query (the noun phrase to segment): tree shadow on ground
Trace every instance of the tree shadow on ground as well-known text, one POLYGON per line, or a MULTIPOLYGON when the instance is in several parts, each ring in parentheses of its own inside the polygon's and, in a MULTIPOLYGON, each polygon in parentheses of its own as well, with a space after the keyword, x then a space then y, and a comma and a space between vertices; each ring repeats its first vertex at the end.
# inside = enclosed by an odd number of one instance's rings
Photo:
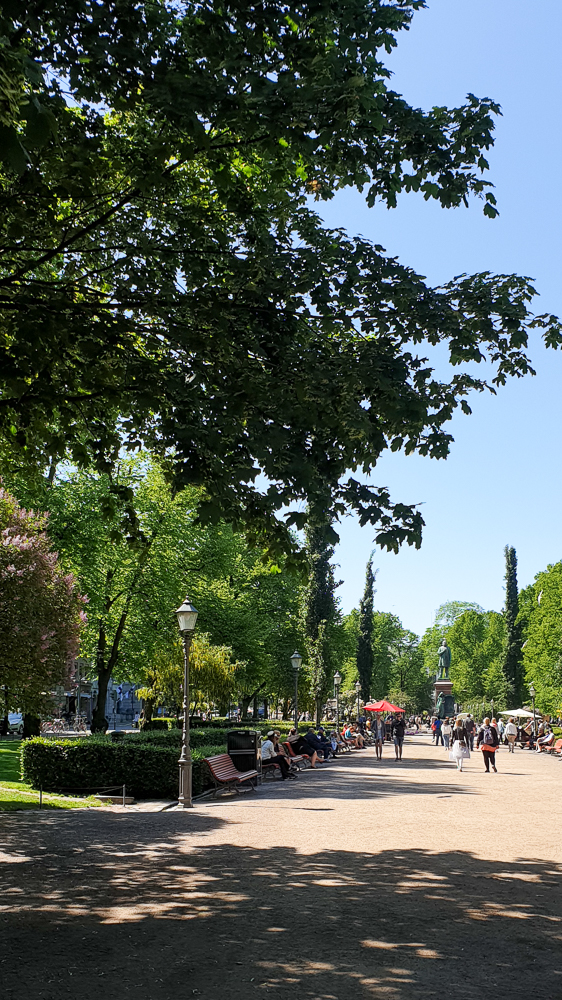
POLYGON ((533 858, 512 863, 484 861, 466 852, 431 853, 419 850, 387 850, 377 854, 313 849, 322 842, 321 820, 311 819, 311 854, 270 845, 275 836, 264 827, 263 848, 204 843, 211 830, 227 836, 229 825, 209 813, 58 815, 4 817, 1 942, 4 996, 10 1000, 30 997, 53 1000, 69 996, 90 1000, 103 994, 140 992, 153 1000, 198 996, 205 998, 302 998, 306 1000, 407 1000, 443 996, 460 989, 464 999, 492 995, 495 1000, 536 995, 539 984, 541 1000, 562 995, 562 868, 533 858))

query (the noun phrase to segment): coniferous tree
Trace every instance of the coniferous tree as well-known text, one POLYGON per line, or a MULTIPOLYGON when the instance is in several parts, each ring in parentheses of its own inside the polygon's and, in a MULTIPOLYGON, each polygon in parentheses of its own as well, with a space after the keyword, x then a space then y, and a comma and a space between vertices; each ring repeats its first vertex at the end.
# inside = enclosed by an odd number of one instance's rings
POLYGON ((310 662, 313 666, 312 693, 316 702, 317 721, 320 721, 321 705, 327 693, 335 667, 332 645, 330 641, 331 629, 338 617, 338 609, 335 592, 337 586, 334 575, 334 568, 331 562, 334 552, 332 541, 334 533, 329 521, 324 517, 311 515, 305 532, 307 553, 309 564, 309 578, 305 596, 304 619, 305 632, 310 662))
POLYGON ((522 696, 522 640, 521 627, 518 621, 519 603, 517 579, 517 562, 516 551, 513 547, 505 546, 506 572, 505 576, 506 586, 506 598, 504 614, 506 626, 506 642, 504 651, 503 668, 508 688, 508 697, 513 697, 517 702, 522 696))
POLYGON ((372 643, 373 625, 374 587, 375 575, 372 568, 372 554, 367 562, 365 588, 360 603, 360 613, 359 632, 357 644, 357 665, 362 697, 365 702, 370 698, 373 668, 373 656, 372 643))

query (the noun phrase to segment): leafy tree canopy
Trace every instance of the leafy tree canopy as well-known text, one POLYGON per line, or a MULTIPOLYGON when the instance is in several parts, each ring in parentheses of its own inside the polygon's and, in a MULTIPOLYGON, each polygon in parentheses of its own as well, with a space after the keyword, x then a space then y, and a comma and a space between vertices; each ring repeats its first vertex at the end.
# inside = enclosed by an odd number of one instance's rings
POLYGON ((489 357, 495 368, 494 383, 531 371, 525 352, 529 328, 544 328, 549 343, 559 343, 559 323, 551 316, 533 317, 528 308, 535 291, 527 278, 484 273, 456 278, 438 289, 367 241, 324 228, 309 202, 349 184, 367 192, 367 202, 395 206, 399 192, 415 190, 449 208, 480 196, 487 216, 496 215, 494 195, 484 177, 498 104, 469 95, 462 108, 415 109, 391 89, 383 60, 424 0, 351 0, 323 5, 169 0, 29 0, 5 0, 0 18, 0 352, 0 429, 6 454, 33 466, 65 455, 107 471, 121 447, 147 446, 167 455, 177 482, 203 488, 199 516, 216 524, 222 515, 267 533, 271 545, 294 546, 288 527, 305 523, 298 502, 328 503, 336 516, 351 508, 376 527, 378 544, 395 549, 405 540, 419 546, 422 520, 416 508, 392 501, 387 489, 364 485, 353 473, 370 473, 385 448, 445 458, 452 440, 444 425, 471 390, 485 385, 461 366, 489 357), (438 379, 424 355, 425 346, 446 343, 452 365, 461 367, 448 382, 438 379), (283 522, 274 515, 291 504, 283 522))
POLYGON ((86 620, 84 598, 80 595, 74 575, 64 573, 46 533, 47 517, 22 508, 11 494, 0 486, 0 683, 4 688, 7 706, 36 716, 45 706, 54 687, 69 682, 78 650, 80 634, 86 620))
POLYGON ((528 685, 532 682, 536 690, 536 704, 542 711, 560 715, 562 710, 562 562, 557 562, 536 576, 533 584, 520 592, 519 622, 523 631, 523 652, 526 681, 528 685))

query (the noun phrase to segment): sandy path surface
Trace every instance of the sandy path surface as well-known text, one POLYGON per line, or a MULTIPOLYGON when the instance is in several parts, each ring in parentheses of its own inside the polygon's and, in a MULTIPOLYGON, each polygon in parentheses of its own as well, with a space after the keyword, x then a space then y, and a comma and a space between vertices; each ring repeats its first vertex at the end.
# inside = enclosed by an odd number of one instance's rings
POLYGON ((201 803, 192 811, 158 813, 118 809, 0 815, 0 949, 2 1000, 141 994, 155 1000, 200 996, 206 1000, 272 997, 317 1000, 430 998, 460 990, 463 997, 538 997, 550 1000, 562 999, 562 850, 557 810, 562 769, 559 760, 522 751, 498 754, 499 774, 485 774, 480 752, 475 752, 459 775, 443 750, 422 737, 406 741, 404 762, 394 763, 390 746, 381 765, 370 749, 286 783, 276 782, 234 799, 201 803))

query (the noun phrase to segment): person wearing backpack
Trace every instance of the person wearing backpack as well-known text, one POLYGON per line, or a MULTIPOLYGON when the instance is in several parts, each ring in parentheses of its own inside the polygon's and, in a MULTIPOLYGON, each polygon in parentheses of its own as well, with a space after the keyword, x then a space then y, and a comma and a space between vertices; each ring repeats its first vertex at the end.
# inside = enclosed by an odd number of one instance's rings
POLYGON ((494 772, 498 772, 495 761, 496 750, 499 745, 499 739, 497 729, 490 724, 490 719, 486 717, 478 734, 477 741, 477 746, 482 749, 486 773, 489 773, 490 764, 494 772))

